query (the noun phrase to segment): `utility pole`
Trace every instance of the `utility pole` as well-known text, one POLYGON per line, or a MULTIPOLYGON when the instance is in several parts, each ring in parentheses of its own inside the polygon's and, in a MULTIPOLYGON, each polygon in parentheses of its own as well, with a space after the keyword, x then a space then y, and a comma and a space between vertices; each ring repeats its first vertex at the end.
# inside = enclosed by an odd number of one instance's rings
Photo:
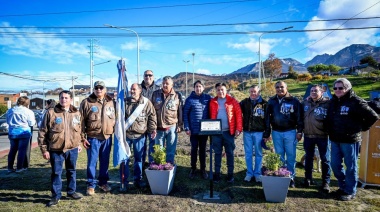
MULTIPOLYGON (((90 44, 89 49, 90 47, 90 53, 89 51, 90 55, 90 93, 93 92, 93 84, 94 68, 94 61, 93 56, 94 52, 94 41, 98 42, 97 41, 96 39, 91 39, 89 40, 90 44)), ((96 45, 95 45, 96 48, 98 46, 96 45)))
POLYGON ((192 66, 193 64, 192 69, 193 67, 193 85, 195 83, 194 78, 194 59, 195 53, 192 53, 193 59, 192 64, 193 62, 192 66))
POLYGON ((188 86, 187 77, 188 68, 187 70, 188 64, 189 61, 190 63, 190 60, 184 60, 182 61, 186 63, 186 72, 185 87, 186 87, 185 90, 186 88, 185 92, 185 96, 187 99, 188 95, 187 97, 188 86))
POLYGON ((75 87, 74 80, 78 78, 73 76, 72 77, 72 87, 73 101, 73 106, 75 106, 75 87))

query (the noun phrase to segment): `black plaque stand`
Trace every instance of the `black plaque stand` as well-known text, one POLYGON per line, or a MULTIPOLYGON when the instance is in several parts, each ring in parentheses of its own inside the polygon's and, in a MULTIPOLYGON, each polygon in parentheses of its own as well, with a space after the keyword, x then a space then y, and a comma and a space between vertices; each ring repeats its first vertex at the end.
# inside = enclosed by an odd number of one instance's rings
POLYGON ((221 120, 219 119, 202 119, 201 122, 201 128, 199 134, 200 135, 208 135, 210 139, 210 170, 209 174, 210 184, 210 191, 203 196, 203 199, 214 200, 219 200, 220 198, 218 193, 214 194, 213 189, 213 177, 212 158, 212 136, 215 135, 220 135, 222 134, 221 127, 221 120), (213 126, 219 126, 215 128, 207 128, 203 127, 208 124, 210 124, 213 126))

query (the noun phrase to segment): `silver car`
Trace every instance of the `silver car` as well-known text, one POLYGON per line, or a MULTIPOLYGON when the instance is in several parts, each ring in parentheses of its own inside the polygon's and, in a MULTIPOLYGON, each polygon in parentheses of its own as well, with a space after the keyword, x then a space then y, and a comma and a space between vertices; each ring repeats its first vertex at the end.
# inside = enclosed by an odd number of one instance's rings
POLYGON ((0 116, 0 132, 1 136, 3 134, 8 134, 8 129, 9 127, 6 120, 6 114, 4 114, 0 116))

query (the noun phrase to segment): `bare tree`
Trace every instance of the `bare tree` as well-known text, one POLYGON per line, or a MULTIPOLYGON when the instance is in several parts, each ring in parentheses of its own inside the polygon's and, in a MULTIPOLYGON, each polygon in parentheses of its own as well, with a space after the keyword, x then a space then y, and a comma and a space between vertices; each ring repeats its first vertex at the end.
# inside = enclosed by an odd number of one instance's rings
POLYGON ((282 64, 280 60, 281 59, 276 58, 274 53, 270 53, 268 59, 264 61, 264 65, 265 73, 270 79, 272 82, 273 78, 274 78, 280 75, 282 71, 282 64))

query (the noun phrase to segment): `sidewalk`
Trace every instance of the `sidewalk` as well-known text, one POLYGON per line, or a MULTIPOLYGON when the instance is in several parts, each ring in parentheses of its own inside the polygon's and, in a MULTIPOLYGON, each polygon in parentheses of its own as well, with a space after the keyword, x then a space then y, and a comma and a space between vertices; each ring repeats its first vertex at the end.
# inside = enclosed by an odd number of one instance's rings
MULTIPOLYGON (((6 145, 0 148, 0 158, 7 156, 9 152, 10 146, 10 144, 7 136, 3 136, 3 145, 6 145)), ((37 138, 38 134, 38 131, 33 131, 32 144, 31 148, 39 147, 38 146, 37 138)))

